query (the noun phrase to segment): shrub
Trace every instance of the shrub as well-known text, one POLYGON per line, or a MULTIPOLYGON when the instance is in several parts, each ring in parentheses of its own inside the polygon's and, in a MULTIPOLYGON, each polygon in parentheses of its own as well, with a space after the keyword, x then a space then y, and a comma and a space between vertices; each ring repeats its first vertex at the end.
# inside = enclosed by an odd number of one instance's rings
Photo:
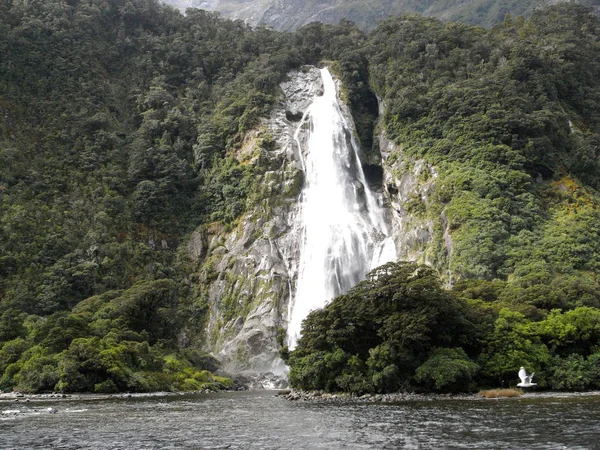
POLYGON ((478 395, 482 396, 486 398, 497 398, 504 397, 508 398, 513 397, 519 397, 522 395, 522 391, 518 389, 493 389, 489 390, 484 390, 480 391, 478 395))
POLYGON ((418 382, 431 389, 438 391, 450 391, 454 392, 467 390, 474 376, 481 369, 477 364, 470 360, 462 348, 438 348, 431 353, 427 361, 416 370, 415 374, 415 378, 418 382))
POLYGON ((552 389, 576 391, 590 389, 598 387, 597 380, 599 380, 600 368, 597 366, 600 361, 600 356, 593 355, 586 359, 582 356, 578 354, 572 354, 565 358, 556 357, 553 362, 550 368, 549 385, 552 389))

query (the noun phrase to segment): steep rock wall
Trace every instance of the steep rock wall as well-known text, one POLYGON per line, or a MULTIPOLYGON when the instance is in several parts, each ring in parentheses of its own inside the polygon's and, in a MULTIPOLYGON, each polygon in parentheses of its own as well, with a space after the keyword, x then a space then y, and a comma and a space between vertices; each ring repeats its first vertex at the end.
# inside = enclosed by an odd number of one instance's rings
POLYGON ((207 347, 222 363, 223 371, 234 374, 271 372, 282 373, 285 367, 279 357, 280 345, 285 334, 290 296, 293 291, 299 257, 299 230, 297 226, 298 199, 303 183, 298 144, 306 138, 298 125, 314 96, 322 92, 322 81, 318 69, 305 66, 302 70, 290 73, 289 80, 281 84, 282 101, 258 129, 248 134, 245 142, 235 157, 243 163, 257 165, 262 173, 257 189, 248 201, 250 206, 233 229, 226 229, 218 224, 200 228, 193 233, 188 246, 189 254, 202 265, 199 276, 203 292, 210 309, 207 327, 207 347))
POLYGON ((397 145, 387 138, 385 131, 379 133, 379 146, 382 157, 384 194, 390 204, 391 214, 392 232, 399 260, 413 261, 431 266, 437 269, 441 276, 449 285, 453 280, 448 268, 452 253, 452 240, 443 205, 436 199, 438 186, 438 172, 436 168, 422 159, 415 159, 407 156, 403 151, 401 145, 397 145))

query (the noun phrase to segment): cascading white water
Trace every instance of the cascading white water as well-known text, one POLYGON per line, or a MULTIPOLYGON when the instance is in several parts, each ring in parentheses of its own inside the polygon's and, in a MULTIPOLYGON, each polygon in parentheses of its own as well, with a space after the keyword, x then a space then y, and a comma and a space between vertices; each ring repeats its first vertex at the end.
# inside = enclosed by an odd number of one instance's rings
POLYGON ((357 146, 341 111, 335 84, 327 68, 321 70, 324 87, 324 95, 315 97, 299 127, 309 126, 309 136, 306 149, 301 149, 306 182, 301 197, 301 213, 302 239, 296 293, 290 305, 288 332, 288 347, 293 350, 300 335, 302 321, 310 311, 325 306, 332 298, 343 293, 363 279, 368 271, 397 257, 393 241, 388 235, 384 212, 376 196, 367 185, 357 152, 357 146))

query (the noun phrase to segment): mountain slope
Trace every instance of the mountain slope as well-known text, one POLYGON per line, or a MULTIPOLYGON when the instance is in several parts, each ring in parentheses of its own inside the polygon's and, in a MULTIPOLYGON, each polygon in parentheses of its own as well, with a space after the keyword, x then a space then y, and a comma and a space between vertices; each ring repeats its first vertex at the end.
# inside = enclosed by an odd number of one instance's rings
POLYGON ((288 55, 286 41, 274 37, 274 32, 254 33, 245 25, 215 18, 214 14, 199 10, 185 16, 152 0, 70 1, 53 0, 45 2, 16 2, 0 5, 0 201, 0 373, 0 386, 29 390, 102 391, 122 390, 191 389, 219 384, 203 369, 214 369, 214 361, 201 353, 206 304, 194 285, 191 264, 178 248, 184 236, 200 224, 218 221, 230 225, 242 212, 254 173, 226 154, 271 106, 279 80, 296 64, 288 55))
MULTIPOLYGON (((280 86, 290 72, 307 73, 303 65, 327 62, 342 84, 342 95, 357 119, 357 134, 374 172, 383 173, 385 195, 409 233, 397 233, 405 246, 403 258, 428 263, 432 277, 453 285, 473 326, 452 342, 484 369, 484 380, 503 380, 521 357, 563 381, 560 371, 569 371, 574 388, 583 384, 577 370, 596 365, 600 298, 599 134, 600 130, 600 23, 578 5, 562 5, 488 29, 418 17, 388 19, 369 34, 346 22, 339 25, 311 24, 289 34, 220 19, 206 11, 190 11, 186 16, 153 0, 53 0, 0 3, 0 270, 0 388, 77 391, 196 389, 225 382, 205 372, 215 368, 214 360, 202 353, 210 342, 223 342, 251 322, 265 325, 254 312, 282 306, 294 283, 286 254, 274 244, 287 223, 281 223, 281 209, 294 206, 303 183, 299 170, 282 170, 291 160, 263 122, 275 110, 283 120, 295 121, 302 109, 286 110, 280 86), (517 338, 520 352, 504 353, 510 346, 517 338)), ((387 326, 392 343, 412 338, 401 334, 407 328, 419 333, 421 308, 416 316, 394 316, 387 326)), ((286 332, 275 319, 267 331, 275 354, 286 332)), ((389 352, 381 347, 372 370, 384 373, 389 352)), ((241 362, 250 355, 235 351, 227 356, 241 362)), ((415 363, 429 353, 425 338, 415 363)), ((353 336, 360 326, 329 338, 353 336)), ((337 320, 335 326, 350 326, 357 321, 337 320)), ((461 350, 444 353, 463 361, 461 350)))
MULTIPOLYGON (((507 13, 514 15, 529 15, 537 8, 561 2, 561 0, 459 0, 455 1, 443 0, 368 0, 262 0, 258 1, 236 0, 168 0, 164 1, 181 9, 189 7, 202 8, 219 12, 225 17, 242 20, 252 25, 265 25, 281 30, 293 30, 309 23, 317 21, 325 23, 335 24, 344 18, 355 22, 361 29, 372 29, 385 17, 406 14, 416 14, 439 18, 445 21, 453 21, 486 26, 490 26, 502 21, 507 13)), ((600 4, 597 0, 574 0, 578 3, 598 9, 600 4)))

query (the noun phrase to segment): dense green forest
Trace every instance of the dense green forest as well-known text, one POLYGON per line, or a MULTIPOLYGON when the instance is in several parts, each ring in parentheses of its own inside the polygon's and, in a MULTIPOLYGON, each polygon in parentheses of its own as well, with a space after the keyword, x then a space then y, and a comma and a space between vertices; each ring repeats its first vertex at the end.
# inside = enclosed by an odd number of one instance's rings
POLYGON ((50 1, 2 2, 0 14, 0 113, 0 175, 0 343, 0 387, 33 390, 88 391, 186 389, 220 386, 226 381, 214 378, 206 369, 214 369, 214 361, 200 352, 205 304, 198 294, 185 252, 178 250, 183 236, 202 223, 233 220, 242 212, 252 173, 227 154, 251 126, 269 110, 278 81, 300 61, 280 35, 266 30, 252 31, 241 23, 217 19, 213 14, 194 10, 185 16, 154 1, 50 1))
POLYGON ((462 281, 450 291, 442 287, 439 279, 431 268, 410 263, 389 263, 370 273, 367 278, 344 295, 336 298, 326 308, 311 313, 303 323, 303 334, 296 349, 287 358, 291 368, 289 378, 291 385, 308 390, 342 391, 355 394, 395 392, 408 389, 443 392, 472 391, 482 387, 514 386, 518 383, 517 371, 521 365, 534 372, 539 387, 561 390, 600 389, 600 306, 598 301, 575 299, 563 309, 544 310, 510 297, 511 285, 502 281, 462 281))
MULTIPOLYGON (((444 247, 440 233, 430 256, 434 268, 422 271, 430 286, 415 326, 424 327, 413 348, 393 348, 394 339, 383 331, 364 348, 345 347, 337 338, 318 348, 309 332, 290 358, 292 379, 298 386, 345 390, 394 389, 416 383, 425 389, 465 389, 473 380, 483 383, 501 382, 525 361, 547 374, 540 386, 580 389, 598 386, 598 375, 588 369, 598 358, 600 226, 598 158, 600 154, 600 51, 598 19, 578 5, 558 5, 528 19, 508 17, 491 30, 411 16, 387 20, 368 35, 346 20, 338 25, 309 24, 291 35, 221 19, 210 13, 188 9, 186 16, 153 0, 15 0, 0 2, 0 389, 94 391, 225 388, 229 380, 214 376, 215 361, 201 352, 207 304, 185 249, 186 237, 199 226, 217 223, 231 227, 251 202, 265 168, 239 162, 234 155, 242 140, 279 98, 278 84, 291 69, 328 60, 344 85, 344 95, 353 110, 361 142, 367 152, 377 152, 377 134, 383 127, 407 157, 424 159, 440 170, 435 191, 427 204, 415 198, 407 208, 434 221, 438 231, 448 226, 454 243, 451 255, 444 247), (336 369, 311 381, 301 373, 316 350, 338 357, 336 369), (461 375, 428 387, 426 373, 448 359, 461 375), (433 339, 425 329, 443 317, 444 331, 433 339), (375 129, 376 95, 385 103, 385 114, 375 129), (440 288, 434 270, 456 285, 451 293, 440 288), (572 377, 568 385, 557 385, 559 369, 572 377), (392 364, 400 371, 389 379, 381 374, 392 364), (338 384, 338 367, 348 367, 348 377, 338 384), (509 357, 497 349, 518 341, 509 357), (382 353, 370 367, 369 352, 382 353)), ((359 286, 348 297, 348 311, 337 312, 341 321, 370 298, 370 290, 359 286)))

